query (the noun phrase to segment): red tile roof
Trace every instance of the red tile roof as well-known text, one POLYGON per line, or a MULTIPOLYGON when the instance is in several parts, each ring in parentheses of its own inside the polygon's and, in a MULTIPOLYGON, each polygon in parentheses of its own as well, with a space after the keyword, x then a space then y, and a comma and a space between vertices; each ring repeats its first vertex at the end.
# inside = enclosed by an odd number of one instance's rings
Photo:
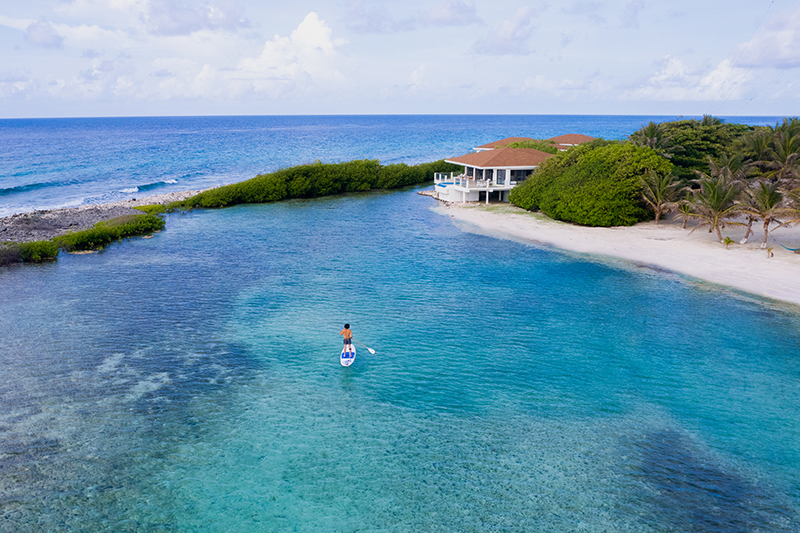
POLYGON ((581 144, 595 140, 595 138, 586 135, 578 134, 567 134, 547 139, 550 141, 552 141, 558 144, 567 145, 576 145, 581 144))
POLYGON ((516 149, 505 147, 496 149, 479 152, 471 153, 458 157, 447 159, 447 162, 478 168, 502 168, 515 167, 530 168, 538 166, 547 159, 553 156, 551 154, 533 149, 516 149))

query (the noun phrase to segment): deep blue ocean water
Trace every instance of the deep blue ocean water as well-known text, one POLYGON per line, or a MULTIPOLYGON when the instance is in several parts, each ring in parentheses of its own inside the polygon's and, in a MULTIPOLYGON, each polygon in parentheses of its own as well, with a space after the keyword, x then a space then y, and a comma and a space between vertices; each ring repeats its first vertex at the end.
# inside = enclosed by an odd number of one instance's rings
MULTIPOLYGON (((482 531, 793 532, 800 528, 800 315, 797 307, 761 299, 664 272, 461 231, 413 189, 166 215, 167 229, 150 239, 132 238, 92 255, 61 255, 57 262, 0 269, 0 531, 482 531), (352 368, 339 366, 340 330, 345 321, 375 355, 360 347, 352 368)), ((372 156, 384 161, 425 160, 421 141, 392 140, 372 154, 362 134, 354 152, 319 144, 330 160, 372 156)), ((465 151, 486 137, 471 137, 462 149, 448 133, 431 150, 465 151)), ((310 155, 263 155, 279 167, 314 157, 310 155)), ((572 121, 569 128, 519 133, 540 137, 590 129, 572 121)), ((498 129, 488 139, 518 133, 498 129)), ((193 159, 176 148, 175 159, 193 159)), ((344 143, 330 131, 331 144, 344 143)))
MULTIPOLYGON (((416 163, 463 155, 476 146, 510 136, 547 138, 567 133, 580 133, 608 139, 623 139, 651 120, 658 122, 679 118, 670 116, 573 116, 569 115, 495 116, 426 115, 422 116, 268 116, 29 119, 0 120, 0 216, 34 210, 108 202, 169 192, 198 189, 239 181, 282 168, 316 161, 338 162, 356 159, 378 159, 383 163, 416 163)), ((774 125, 780 117, 730 117, 728 121, 756 125, 774 125)))

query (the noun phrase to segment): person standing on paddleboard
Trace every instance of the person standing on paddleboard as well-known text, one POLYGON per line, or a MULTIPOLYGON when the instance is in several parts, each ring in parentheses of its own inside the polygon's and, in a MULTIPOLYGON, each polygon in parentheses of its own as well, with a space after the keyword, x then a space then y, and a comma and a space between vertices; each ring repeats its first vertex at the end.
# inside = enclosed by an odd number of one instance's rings
POLYGON ((346 323, 344 326, 344 329, 340 331, 340 335, 344 337, 344 345, 347 346, 352 346, 352 331, 349 329, 350 325, 346 323))

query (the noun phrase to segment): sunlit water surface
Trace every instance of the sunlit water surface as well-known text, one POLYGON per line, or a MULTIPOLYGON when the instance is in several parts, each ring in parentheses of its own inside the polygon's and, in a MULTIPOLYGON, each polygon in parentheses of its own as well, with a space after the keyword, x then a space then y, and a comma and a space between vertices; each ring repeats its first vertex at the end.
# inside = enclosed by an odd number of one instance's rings
POLYGON ((0 528, 4 531, 597 531, 686 532, 798 531, 800 502, 800 317, 797 307, 759 300, 647 268, 606 263, 460 230, 413 190, 170 214, 166 231, 150 239, 132 239, 92 255, 62 255, 56 263, 15 267, 0 271, 0 403, 0 528), (373 356, 361 347, 352 368, 340 367, 338 329, 349 321, 357 339, 377 351, 373 356))

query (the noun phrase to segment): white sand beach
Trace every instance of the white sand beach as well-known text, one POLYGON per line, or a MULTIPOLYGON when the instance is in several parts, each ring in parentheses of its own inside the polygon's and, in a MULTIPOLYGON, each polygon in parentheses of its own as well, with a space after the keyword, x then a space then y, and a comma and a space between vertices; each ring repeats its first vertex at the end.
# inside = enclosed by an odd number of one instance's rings
POLYGON ((690 229, 681 229, 680 220, 642 223, 632 227, 596 228, 578 226, 555 221, 539 213, 531 213, 511 205, 452 204, 435 207, 437 212, 450 217, 463 230, 536 244, 589 255, 597 259, 619 262, 620 259, 636 265, 648 265, 760 296, 800 305, 800 256, 781 247, 778 242, 790 248, 800 248, 800 227, 774 229, 767 246, 771 248, 772 256, 766 250, 759 247, 763 239, 763 230, 760 222, 754 223, 755 235, 751 235, 746 245, 738 244, 746 229, 740 226, 727 226, 723 231, 723 236, 728 236, 736 242, 727 247, 718 241, 704 226, 691 233, 692 221, 686 226, 690 229))

